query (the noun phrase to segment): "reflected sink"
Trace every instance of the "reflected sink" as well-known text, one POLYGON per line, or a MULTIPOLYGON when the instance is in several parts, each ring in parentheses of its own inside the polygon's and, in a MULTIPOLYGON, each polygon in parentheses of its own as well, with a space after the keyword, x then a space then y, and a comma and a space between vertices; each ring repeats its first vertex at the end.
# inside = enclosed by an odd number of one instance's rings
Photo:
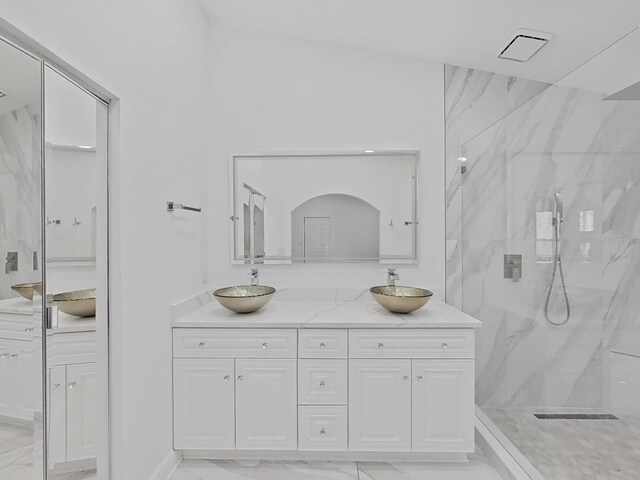
POLYGON ((433 295, 431 291, 415 287, 399 286, 377 286, 370 289, 372 297, 382 306, 391 312, 396 313, 409 313, 419 309, 427 303, 433 295))
POLYGON ((24 298, 29 300, 33 300, 34 294, 42 295, 42 283, 29 283, 19 284, 11 286, 12 290, 17 293, 24 298))
POLYGON ((87 289, 62 293, 53 295, 48 295, 48 302, 52 305, 57 306, 59 310, 69 315, 83 317, 88 317, 95 316, 96 312, 96 289, 87 289))
POLYGON ((259 285, 246 285, 242 286, 235 286, 222 288, 212 292, 215 297, 222 306, 237 313, 250 313, 258 310, 268 303, 273 297, 276 291, 274 287, 259 285))

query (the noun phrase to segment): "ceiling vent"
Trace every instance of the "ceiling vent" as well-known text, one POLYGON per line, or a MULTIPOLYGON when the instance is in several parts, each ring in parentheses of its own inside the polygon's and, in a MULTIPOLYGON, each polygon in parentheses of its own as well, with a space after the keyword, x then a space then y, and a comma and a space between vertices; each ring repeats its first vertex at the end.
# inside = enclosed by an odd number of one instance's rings
POLYGON ((500 58, 522 62, 526 62, 532 57, 553 38, 553 34, 524 29, 520 29, 513 33, 502 49, 498 57, 500 58))

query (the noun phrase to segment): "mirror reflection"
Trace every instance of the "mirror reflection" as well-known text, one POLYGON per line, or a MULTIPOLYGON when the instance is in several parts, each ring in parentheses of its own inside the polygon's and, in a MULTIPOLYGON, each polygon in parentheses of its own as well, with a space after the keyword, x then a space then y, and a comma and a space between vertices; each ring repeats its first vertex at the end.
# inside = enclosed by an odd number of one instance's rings
POLYGON ((416 237, 417 233, 416 180, 418 152, 378 152, 369 151, 360 153, 292 154, 240 155, 233 158, 234 211, 232 217, 235 235, 234 260, 249 263, 410 262, 417 260, 416 237))
POLYGON ((48 480, 108 478, 99 468, 106 458, 100 458, 102 444, 106 442, 106 428, 103 424, 106 414, 106 375, 101 375, 101 344, 106 343, 105 277, 106 241, 104 237, 106 230, 106 107, 68 79, 47 66, 45 73, 45 207, 47 322, 47 356, 46 360, 47 404, 48 480))
POLYGON ((42 328, 41 317, 42 271, 39 258, 40 246, 41 114, 41 65, 39 61, 5 42, 0 40, 0 257, 3 261, 0 277, 0 479, 43 479, 42 382, 42 328))

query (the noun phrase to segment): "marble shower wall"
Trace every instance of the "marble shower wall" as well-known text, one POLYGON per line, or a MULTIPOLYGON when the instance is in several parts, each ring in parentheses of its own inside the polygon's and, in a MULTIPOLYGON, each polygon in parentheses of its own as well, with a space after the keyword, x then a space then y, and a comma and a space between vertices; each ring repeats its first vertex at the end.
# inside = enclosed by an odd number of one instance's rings
POLYGON ((15 293, 10 289, 11 285, 39 280, 40 273, 33 270, 33 251, 39 250, 40 186, 40 126, 39 109, 28 105, 0 115, 0 277, 0 299, 15 297, 15 293), (8 251, 18 251, 19 271, 5 274, 4 261, 8 251))
MULTIPOLYGON (((608 407, 609 359, 611 350, 631 355, 640 355, 640 241, 640 129, 640 106, 632 102, 605 102, 600 94, 453 67, 448 70, 447 94, 447 248, 447 300, 485 323, 478 336, 477 403, 486 406, 568 407, 608 407), (545 322, 543 306, 551 275, 551 242, 541 237, 543 228, 535 222, 541 212, 551 212, 554 192, 560 192, 566 205, 561 252, 572 310, 571 320, 563 327, 554 327, 545 322), (517 283, 503 278, 503 254, 523 254, 522 280, 517 283), (460 175, 458 156, 467 157, 467 173, 460 175), (490 89, 491 82, 503 87, 490 89)), ((557 277, 551 300, 551 316, 558 321, 563 317, 562 291, 557 277)))

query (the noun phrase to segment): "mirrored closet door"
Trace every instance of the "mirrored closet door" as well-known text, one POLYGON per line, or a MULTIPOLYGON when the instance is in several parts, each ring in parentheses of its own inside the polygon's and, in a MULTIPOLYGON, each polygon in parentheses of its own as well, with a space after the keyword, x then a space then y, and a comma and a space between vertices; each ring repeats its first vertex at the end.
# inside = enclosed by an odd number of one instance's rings
POLYGON ((43 274, 41 258, 41 246, 42 94, 42 64, 38 59, 0 38, 0 259, 2 263, 0 270, 0 478, 4 480, 39 480, 43 478, 43 370, 42 366, 43 336, 42 308, 43 274))
POLYGON ((109 478, 108 423, 108 326, 107 167, 108 105, 81 83, 28 48, 0 37, 0 258, 3 264, 0 273, 0 480, 84 480, 109 478))

